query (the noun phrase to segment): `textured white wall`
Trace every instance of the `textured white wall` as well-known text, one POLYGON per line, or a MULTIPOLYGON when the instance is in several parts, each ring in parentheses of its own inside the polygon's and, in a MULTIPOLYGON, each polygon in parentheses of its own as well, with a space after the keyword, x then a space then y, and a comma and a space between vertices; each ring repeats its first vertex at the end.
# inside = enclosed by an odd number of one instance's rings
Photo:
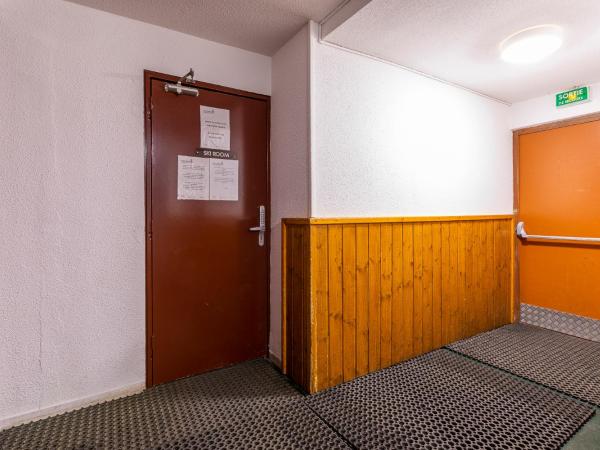
POLYGON ((512 139, 508 124, 508 106, 394 66, 314 41, 312 58, 313 94, 312 114, 313 124, 312 167, 312 215, 316 217, 455 215, 512 213, 512 139))
MULTIPOLYGON (((510 108, 510 129, 517 129, 571 118, 583 115, 600 112, 600 82, 590 85, 590 101, 584 103, 558 108, 555 105, 555 94, 548 95, 527 100, 521 102, 513 103, 510 108)), ((561 92, 559 88, 556 92, 561 92)))
POLYGON ((57 0, 1 0, 0 5, 0 147, 2 154, 0 173, 0 427, 16 422, 15 416, 48 412, 54 406, 138 386, 144 381, 145 367, 143 68, 181 75, 193 65, 200 80, 266 94, 270 93, 270 58, 57 0))
POLYGON ((271 150, 271 205, 271 268, 270 351, 277 358, 281 359, 281 217, 308 217, 309 213, 309 83, 309 28, 306 26, 275 54, 272 61, 271 150))

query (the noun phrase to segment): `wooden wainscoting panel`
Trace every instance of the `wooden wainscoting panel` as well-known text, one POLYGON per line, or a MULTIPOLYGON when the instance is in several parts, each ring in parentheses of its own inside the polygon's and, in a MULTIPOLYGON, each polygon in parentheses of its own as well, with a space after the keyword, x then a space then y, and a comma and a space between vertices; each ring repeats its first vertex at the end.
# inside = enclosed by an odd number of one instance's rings
POLYGON ((356 247, 357 243, 356 230, 356 225, 352 224, 342 225, 343 269, 342 270, 343 290, 342 294, 343 308, 342 316, 343 322, 343 378, 345 382, 356 377, 357 347, 357 336, 359 333, 357 322, 357 258, 356 247))
POLYGON ((433 261, 432 284, 432 295, 433 297, 432 312, 433 317, 432 324, 433 349, 439 348, 443 345, 442 330, 442 270, 442 232, 440 223, 432 223, 432 249, 433 261))
POLYGON ((494 272, 496 276, 496 293, 494 301, 494 308, 496 315, 494 326, 498 327, 507 323, 507 317, 510 316, 510 302, 506 302, 505 299, 510 297, 510 259, 511 255, 510 246, 511 246, 510 237, 512 234, 512 227, 506 227, 503 223, 495 222, 494 239, 495 237, 494 250, 495 268, 494 272))
POLYGON ((430 351, 444 345, 508 323, 512 320, 512 247, 514 243, 511 216, 480 216, 459 218, 420 218, 334 219, 284 220, 283 250, 284 371, 308 391, 315 392, 430 351))
POLYGON ((329 383, 334 385, 343 382, 343 331, 342 312, 343 284, 342 273, 343 269, 342 236, 342 225, 332 225, 327 227, 328 239, 328 269, 329 303, 328 311, 329 317, 329 383))
POLYGON ((391 320, 392 344, 391 342, 392 352, 392 361, 398 361, 402 360, 404 352, 404 312, 403 303, 404 299, 403 278, 403 223, 394 223, 392 226, 392 291, 391 320))
POLYGON ((422 257, 421 282, 422 320, 423 335, 422 338, 422 351, 425 353, 430 351, 434 348, 433 341, 433 331, 434 327, 433 318, 433 258, 432 235, 432 223, 424 223, 422 226, 422 257))
POLYGON ((465 326, 469 335, 476 334, 478 329, 477 322, 478 317, 482 315, 481 307, 481 302, 476 301, 480 294, 480 290, 477 283, 478 279, 477 268, 477 258, 480 238, 479 231, 479 223, 475 222, 471 222, 467 224, 467 235, 468 237, 466 251, 466 291, 468 295, 467 302, 471 306, 467 311, 465 326))
POLYGON ((417 223, 413 225, 413 355, 419 355, 423 353, 423 304, 422 300, 423 274, 422 230, 422 223, 417 223))
POLYGON ((403 269, 402 274, 402 331, 402 354, 400 360, 412 358, 414 345, 413 341, 414 309, 414 260, 413 237, 414 224, 410 223, 402 224, 402 265, 403 269))
POLYGON ((452 299, 450 295, 451 272, 450 261, 450 227, 446 224, 441 224, 441 269, 442 273, 441 282, 441 296, 442 300, 441 315, 441 336, 442 334, 441 347, 452 341, 452 337, 450 335, 450 327, 449 327, 451 315, 451 305, 452 299))
POLYGON ((381 277, 380 286, 381 291, 380 300, 380 328, 381 332, 380 347, 380 367, 389 367, 392 363, 392 297, 393 257, 393 241, 392 224, 388 223, 380 224, 381 259, 380 270, 381 277))
POLYGON ((328 269, 328 233, 327 226, 312 226, 310 230, 310 273, 311 297, 310 302, 312 334, 312 346, 310 392, 315 392, 330 386, 329 373, 329 302, 328 269))
POLYGON ((283 360, 284 371, 301 385, 306 385, 310 379, 310 337, 311 331, 309 311, 311 298, 309 291, 310 287, 309 256, 309 228, 302 226, 292 225, 284 228, 283 233, 284 237, 283 248, 282 283, 283 297, 286 301, 282 303, 283 320, 282 324, 283 334, 282 338, 284 351, 283 360))
POLYGON ((369 255, 369 234, 368 225, 362 224, 357 224, 356 227, 356 330, 356 373, 358 377, 369 372, 369 255))
POLYGON ((368 312, 369 316, 368 327, 369 338, 368 342, 369 366, 369 373, 380 368, 381 330, 380 300, 381 294, 381 261, 380 224, 368 224, 369 241, 368 276, 368 312))

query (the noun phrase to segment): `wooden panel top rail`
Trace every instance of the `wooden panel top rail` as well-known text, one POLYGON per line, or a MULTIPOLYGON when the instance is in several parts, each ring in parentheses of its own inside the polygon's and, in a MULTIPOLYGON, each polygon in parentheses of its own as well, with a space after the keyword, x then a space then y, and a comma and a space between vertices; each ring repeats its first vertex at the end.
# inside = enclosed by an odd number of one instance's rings
POLYGON ((497 220, 509 220, 513 219, 513 214, 506 214, 506 215, 450 216, 392 217, 339 218, 286 218, 281 220, 287 224, 291 225, 298 224, 316 224, 321 225, 336 224, 389 223, 435 222, 462 221, 497 220))

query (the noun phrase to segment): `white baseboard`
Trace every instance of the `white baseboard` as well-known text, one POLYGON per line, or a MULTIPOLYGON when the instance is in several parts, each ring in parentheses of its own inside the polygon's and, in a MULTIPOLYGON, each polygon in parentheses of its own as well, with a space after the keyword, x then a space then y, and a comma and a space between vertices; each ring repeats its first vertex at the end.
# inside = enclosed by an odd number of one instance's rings
POLYGON ((145 389, 145 381, 133 384, 91 396, 85 397, 46 407, 36 410, 3 419, 0 419, 0 430, 30 422, 95 404, 139 393, 145 389))

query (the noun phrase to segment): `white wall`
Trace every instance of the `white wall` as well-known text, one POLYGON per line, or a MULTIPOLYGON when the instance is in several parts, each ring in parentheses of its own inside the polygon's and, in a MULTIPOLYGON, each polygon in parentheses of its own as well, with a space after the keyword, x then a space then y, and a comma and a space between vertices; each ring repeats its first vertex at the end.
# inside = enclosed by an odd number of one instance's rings
POLYGON ((194 66, 197 79, 265 94, 270 94, 270 58, 57 0, 1 0, 0 5, 0 147, 2 153, 0 175, 0 427, 21 420, 57 410, 50 407, 71 402, 71 406, 110 392, 117 394, 142 387, 145 373, 143 69, 182 74, 194 66))
POLYGON ((271 145, 271 283, 270 351, 276 358, 281 359, 281 217, 308 217, 310 196, 309 145, 309 28, 306 26, 275 54, 272 61, 271 145))
MULTIPOLYGON (((0 383, 0 427, 96 399, 142 388, 145 367, 143 68, 180 75, 194 66, 196 79, 270 95, 272 59, 58 0, 0 0, 0 147, 3 151, 0 166, 0 383)), ((512 211, 512 158, 507 106, 389 65, 318 43, 313 23, 310 34, 307 26, 274 56, 272 80, 272 192, 271 353, 280 358, 280 217, 380 216, 508 213, 512 211)))
POLYGON ((313 84, 312 119, 313 123, 312 166, 312 216, 318 217, 456 215, 500 214, 512 213, 512 140, 508 124, 508 106, 388 64, 317 42, 313 34, 312 70, 313 84))
MULTIPOLYGON (((555 94, 539 97, 512 104, 510 110, 510 129, 517 129, 571 118, 583 115, 600 112, 600 82, 590 85, 590 101, 584 103, 558 108, 555 105, 555 94)), ((560 92, 559 88, 556 92, 560 92)))

